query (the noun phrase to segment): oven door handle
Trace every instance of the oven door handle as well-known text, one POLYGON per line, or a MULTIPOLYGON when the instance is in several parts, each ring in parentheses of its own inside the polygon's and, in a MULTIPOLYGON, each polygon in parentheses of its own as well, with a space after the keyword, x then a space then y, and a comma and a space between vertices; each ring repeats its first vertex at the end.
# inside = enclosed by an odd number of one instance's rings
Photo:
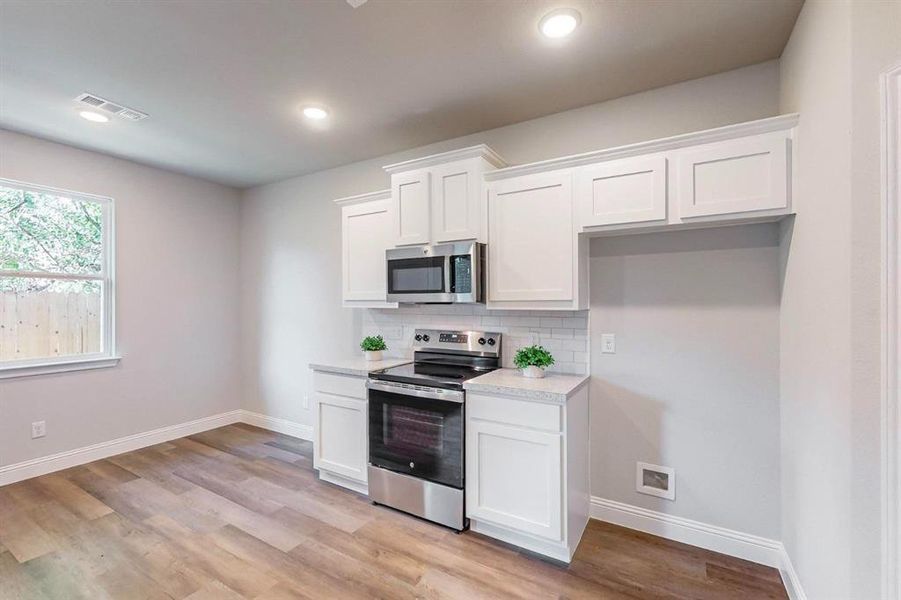
POLYGON ((455 390, 448 390, 437 388, 427 388, 420 386, 398 383, 379 381, 368 379, 366 388, 401 395, 458 403, 462 404, 464 401, 464 392, 455 390))

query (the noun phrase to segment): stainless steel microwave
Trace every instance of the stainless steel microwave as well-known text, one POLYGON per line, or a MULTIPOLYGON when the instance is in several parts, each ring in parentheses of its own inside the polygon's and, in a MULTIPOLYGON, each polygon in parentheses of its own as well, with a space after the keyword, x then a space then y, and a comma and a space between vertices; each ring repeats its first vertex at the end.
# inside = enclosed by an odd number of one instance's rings
POLYGON ((484 301, 485 263, 485 245, 475 242, 447 244, 390 249, 386 250, 387 268, 387 301, 403 303, 475 303, 484 301))

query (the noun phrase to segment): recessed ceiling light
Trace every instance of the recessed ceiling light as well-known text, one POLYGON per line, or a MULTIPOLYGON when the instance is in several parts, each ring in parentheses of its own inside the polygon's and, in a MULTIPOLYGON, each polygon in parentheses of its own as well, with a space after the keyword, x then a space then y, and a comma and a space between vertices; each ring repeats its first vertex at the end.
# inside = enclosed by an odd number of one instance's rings
POLYGON ((109 121, 108 117, 102 114, 92 111, 80 111, 79 114, 81 117, 87 120, 98 123, 105 123, 109 121))
POLYGON ((328 112, 324 108, 312 106, 308 106, 303 109, 304 116, 310 119, 317 120, 322 120, 328 117, 328 112))
POLYGON ((549 13, 542 18, 539 24, 540 31, 548 38, 562 38, 567 36, 573 32, 580 23, 581 17, 580 13, 573 9, 558 9, 549 13))

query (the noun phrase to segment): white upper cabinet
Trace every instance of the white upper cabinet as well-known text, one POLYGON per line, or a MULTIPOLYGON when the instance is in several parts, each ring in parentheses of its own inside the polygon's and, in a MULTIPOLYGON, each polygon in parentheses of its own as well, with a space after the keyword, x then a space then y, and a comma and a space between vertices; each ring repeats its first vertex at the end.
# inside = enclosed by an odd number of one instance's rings
POLYGON ((595 235, 615 235, 620 233, 697 227, 705 223, 713 226, 750 220, 778 220, 791 213, 792 166, 798 114, 789 114, 724 127, 504 168, 484 175, 488 183, 568 170, 574 172, 575 227, 577 232, 595 235))
POLYGON ((342 298, 345 306, 369 307, 380 307, 397 306, 386 302, 386 268, 385 251, 394 244, 391 211, 390 190, 336 200, 341 206, 342 244, 342 298))
POLYGON ((576 174, 579 217, 581 225, 585 227, 637 223, 665 222, 667 214, 667 159, 662 155, 621 159, 581 167, 576 174))
POLYGON ((730 140, 684 149, 677 154, 679 212, 682 219, 785 209, 789 207, 789 139, 785 132, 775 132, 730 140))
POLYGON ((400 246, 405 245, 428 244, 430 240, 430 173, 426 170, 418 170, 392 175, 391 188, 393 223, 394 245, 400 246))
POLYGON ((516 177, 492 182, 488 189, 487 219, 489 228, 488 255, 488 293, 487 302, 489 308, 549 308, 570 309, 579 308, 580 295, 578 288, 579 240, 574 226, 572 170, 564 170, 516 177))
POLYGON ((481 238, 480 224, 481 220, 480 209, 481 205, 482 169, 481 159, 470 159, 437 166, 432 169, 432 242, 440 243, 481 238))
POLYGON ((383 167, 391 174, 391 203, 394 227, 394 246, 433 244, 470 240, 485 241, 486 233, 482 230, 483 196, 483 174, 507 164, 488 146, 480 145, 383 167))

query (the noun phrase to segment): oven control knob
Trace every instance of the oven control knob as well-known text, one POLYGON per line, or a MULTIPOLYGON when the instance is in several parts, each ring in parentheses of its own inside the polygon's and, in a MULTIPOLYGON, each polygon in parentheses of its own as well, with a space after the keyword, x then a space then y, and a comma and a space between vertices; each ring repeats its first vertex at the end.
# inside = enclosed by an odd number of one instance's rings
POLYGON ((479 337, 478 342, 481 345, 485 345, 486 343, 486 339, 484 338, 480 338, 479 337))
POLYGON ((422 341, 427 342, 431 341, 429 335, 426 334, 422 336, 422 341))
POLYGON ((415 466, 414 462, 411 461, 409 464, 410 468, 413 469, 415 468, 415 466))
POLYGON ((487 341, 488 345, 493 346, 496 344, 496 340, 493 338, 489 338, 487 341))
POLYGON ((422 340, 422 336, 420 334, 416 334, 414 338, 417 342, 422 340))

